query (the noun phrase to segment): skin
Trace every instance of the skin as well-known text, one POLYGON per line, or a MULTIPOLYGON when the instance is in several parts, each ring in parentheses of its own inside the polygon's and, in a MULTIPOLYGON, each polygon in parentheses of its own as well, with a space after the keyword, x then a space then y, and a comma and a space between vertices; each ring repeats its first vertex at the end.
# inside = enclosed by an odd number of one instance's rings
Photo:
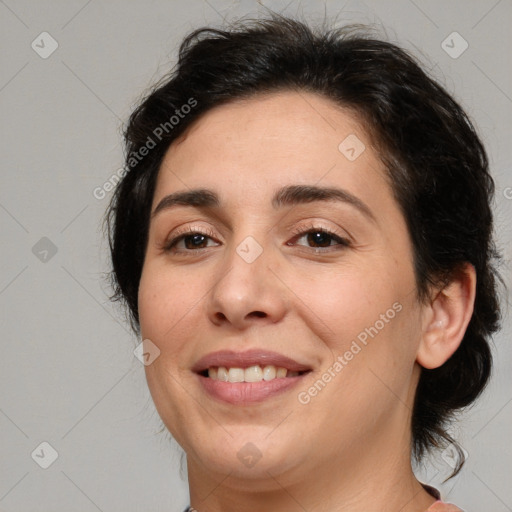
POLYGON ((179 205, 152 216, 139 293, 141 336, 157 345, 161 354, 146 369, 147 382, 160 417, 187 454, 191 505, 200 512, 279 510, 283 512, 369 511, 424 512, 435 501, 414 477, 410 463, 411 411, 421 365, 432 368, 442 365, 458 347, 472 312, 475 282, 474 270, 467 265, 444 290, 433 290, 432 302, 418 303, 413 268, 413 253, 407 226, 393 195, 381 161, 356 116, 315 94, 284 91, 216 107, 205 114, 167 152, 159 173, 152 209, 169 193, 204 187, 219 193, 221 208, 207 209, 179 205), (200 357, 220 349, 243 350, 254 348, 273 350, 307 364, 312 368, 299 387, 258 404, 244 406, 225 404, 206 395, 191 369, 200 357), (376 218, 370 218, 348 203, 319 201, 273 209, 270 199, 277 188, 292 184, 332 186, 344 189, 364 202, 376 218), (300 403, 296 395, 312 386, 365 329, 373 325, 397 302, 402 308, 307 405, 300 403), (171 251, 163 249, 182 227, 209 235, 200 251, 183 240, 171 251), (303 234, 312 228, 324 228, 349 241, 348 246, 328 238, 328 249, 320 249, 303 234), (355 134, 367 148, 352 162, 337 147, 349 134, 355 134), (264 252, 249 264, 235 250, 248 235, 255 239, 264 252), (236 455, 250 441, 262 456, 252 468, 244 465, 236 455))

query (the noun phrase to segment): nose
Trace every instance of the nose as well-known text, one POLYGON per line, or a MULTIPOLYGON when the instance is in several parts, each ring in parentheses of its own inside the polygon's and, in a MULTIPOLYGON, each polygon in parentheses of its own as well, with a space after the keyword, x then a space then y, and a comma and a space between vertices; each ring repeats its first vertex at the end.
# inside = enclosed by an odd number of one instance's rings
POLYGON ((254 242, 247 245, 241 244, 226 255, 216 281, 211 289, 207 300, 208 316, 211 322, 218 326, 230 327, 239 330, 243 330, 255 325, 273 324, 279 321, 285 316, 288 302, 285 288, 273 269, 272 250, 255 247, 254 242), (262 249, 264 250, 253 260, 252 258, 262 249))

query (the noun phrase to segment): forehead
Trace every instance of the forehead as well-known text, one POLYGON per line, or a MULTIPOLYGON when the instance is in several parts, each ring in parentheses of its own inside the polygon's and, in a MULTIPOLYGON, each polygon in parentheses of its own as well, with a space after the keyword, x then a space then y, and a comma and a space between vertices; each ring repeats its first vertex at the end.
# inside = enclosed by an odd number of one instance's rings
POLYGON ((373 147, 372 142, 354 113, 317 94, 302 92, 278 92, 236 101, 213 108, 200 117, 183 135, 170 146, 163 160, 155 193, 154 203, 171 191, 202 186, 224 192, 227 196, 237 194, 244 196, 243 203, 260 199, 269 191, 290 184, 317 184, 325 186, 342 186, 357 194, 366 194, 383 186, 387 189, 387 181, 383 166, 373 147))

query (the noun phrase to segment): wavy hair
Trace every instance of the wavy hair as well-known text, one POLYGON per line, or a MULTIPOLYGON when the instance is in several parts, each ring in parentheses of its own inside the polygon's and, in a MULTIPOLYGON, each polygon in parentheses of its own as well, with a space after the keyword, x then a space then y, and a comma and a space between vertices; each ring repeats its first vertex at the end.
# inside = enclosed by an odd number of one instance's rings
POLYGON ((427 449, 453 443, 459 451, 459 462, 452 475, 458 473, 465 457, 446 429, 456 412, 474 402, 488 382, 492 364, 490 337, 499 327, 500 313, 497 289, 499 255, 493 241, 493 218, 491 207, 494 191, 494 182, 489 172, 487 155, 471 121, 461 107, 442 86, 429 76, 408 52, 391 43, 372 37, 365 27, 349 27, 313 29, 303 22, 273 14, 269 18, 240 21, 225 29, 203 28, 193 31, 182 41, 176 67, 155 86, 133 112, 125 130, 126 174, 116 189, 106 215, 112 262, 113 299, 127 304, 133 330, 139 332, 137 296, 148 235, 150 212, 158 171, 166 150, 193 122, 210 109, 231 101, 280 90, 308 91, 321 95, 354 112, 368 131, 386 169, 394 194, 406 221, 413 247, 418 299, 428 301, 431 286, 449 282, 452 275, 467 261, 474 266, 477 276, 474 312, 459 348, 443 366, 432 370, 422 369, 416 393, 412 419, 413 454, 419 462, 427 449), (169 123, 170 117, 191 101, 197 102, 175 125, 169 123), (149 144, 149 137, 153 145, 150 151, 140 151, 149 144))

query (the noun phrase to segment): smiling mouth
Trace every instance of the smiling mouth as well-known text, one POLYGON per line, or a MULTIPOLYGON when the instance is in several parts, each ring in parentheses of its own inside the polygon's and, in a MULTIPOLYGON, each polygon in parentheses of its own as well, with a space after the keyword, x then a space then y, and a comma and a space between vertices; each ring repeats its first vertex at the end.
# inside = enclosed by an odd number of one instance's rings
POLYGON ((200 387, 211 397, 221 403, 239 406, 245 406, 256 405, 264 401, 281 396, 295 388, 313 369, 306 363, 298 361, 279 353, 263 349, 256 348, 243 351, 222 350, 208 354, 199 359, 191 369, 197 376, 200 387))
POLYGON ((299 377, 309 372, 311 370, 297 371, 293 371, 283 367, 272 365, 254 365, 243 368, 239 367, 212 366, 200 372, 199 375, 217 381, 233 383, 252 383, 266 381, 272 381, 276 379, 299 377))

